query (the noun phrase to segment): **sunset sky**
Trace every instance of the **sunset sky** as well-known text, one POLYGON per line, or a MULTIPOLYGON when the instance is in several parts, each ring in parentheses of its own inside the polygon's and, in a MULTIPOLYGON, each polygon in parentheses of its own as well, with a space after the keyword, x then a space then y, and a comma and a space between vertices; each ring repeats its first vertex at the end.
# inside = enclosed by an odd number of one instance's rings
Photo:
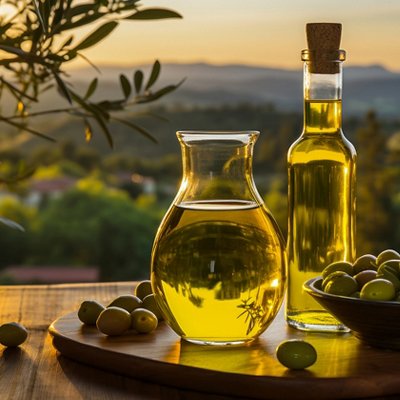
POLYGON ((95 63, 120 64, 129 65, 150 62, 158 57, 162 62, 208 62, 217 64, 236 63, 291 68, 301 67, 300 50, 306 47, 304 27, 307 22, 341 22, 343 26, 342 46, 348 53, 348 65, 381 64, 390 69, 400 71, 400 0, 337 0, 333 1, 309 0, 162 0, 142 0, 142 7, 158 6, 173 9, 184 15, 182 20, 173 20, 124 22, 108 39, 86 53, 95 63))

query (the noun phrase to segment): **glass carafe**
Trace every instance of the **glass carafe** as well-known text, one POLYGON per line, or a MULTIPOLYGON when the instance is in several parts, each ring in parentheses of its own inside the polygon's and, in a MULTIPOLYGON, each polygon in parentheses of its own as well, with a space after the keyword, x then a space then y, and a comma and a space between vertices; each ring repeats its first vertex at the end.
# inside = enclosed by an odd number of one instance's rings
POLYGON ((286 261, 283 238, 275 221, 265 206, 255 187, 252 174, 252 158, 253 146, 259 134, 255 131, 225 132, 179 131, 177 136, 181 146, 183 162, 183 176, 178 193, 160 225, 153 245, 151 279, 156 298, 167 322, 176 333, 189 342, 204 344, 239 344, 251 341, 263 332, 275 317, 283 299, 286 277, 286 261))

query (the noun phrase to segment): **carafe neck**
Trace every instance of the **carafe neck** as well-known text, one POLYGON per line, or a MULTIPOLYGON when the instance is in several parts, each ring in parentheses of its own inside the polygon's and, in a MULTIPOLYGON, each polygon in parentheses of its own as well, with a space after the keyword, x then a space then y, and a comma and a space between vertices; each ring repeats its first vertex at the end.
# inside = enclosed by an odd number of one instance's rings
POLYGON ((181 185, 175 203, 234 201, 249 203, 263 203, 255 188, 252 172, 252 165, 253 147, 259 133, 255 131, 235 132, 205 132, 181 131, 177 133, 182 152, 183 175, 181 185))

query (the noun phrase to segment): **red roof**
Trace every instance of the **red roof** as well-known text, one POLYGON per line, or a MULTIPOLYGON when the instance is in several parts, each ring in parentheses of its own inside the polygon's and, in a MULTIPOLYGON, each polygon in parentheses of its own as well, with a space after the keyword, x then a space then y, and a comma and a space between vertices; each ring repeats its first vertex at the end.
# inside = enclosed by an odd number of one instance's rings
POLYGON ((33 180, 31 183, 31 191, 37 191, 43 193, 51 193, 56 191, 58 192, 62 192, 67 190, 74 186, 77 180, 69 177, 60 177, 58 178, 38 180, 33 180))
POLYGON ((33 267, 23 266, 9 266, 0 273, 12 278, 19 283, 37 282, 46 283, 67 283, 90 282, 97 282, 99 279, 99 271, 98 267, 84 267, 80 268, 76 267, 72 267, 44 266, 46 267, 38 266, 33 267))

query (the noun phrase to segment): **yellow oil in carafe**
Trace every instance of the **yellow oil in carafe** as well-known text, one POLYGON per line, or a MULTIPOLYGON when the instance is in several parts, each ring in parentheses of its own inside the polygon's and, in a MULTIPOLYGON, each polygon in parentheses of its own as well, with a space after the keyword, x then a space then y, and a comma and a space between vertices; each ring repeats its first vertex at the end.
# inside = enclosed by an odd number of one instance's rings
POLYGON ((274 221, 264 207, 254 202, 240 201, 198 201, 172 206, 160 228, 153 250, 152 282, 157 295, 162 297, 161 307, 170 326, 183 337, 192 341, 219 343, 242 343, 250 340, 258 333, 264 331, 278 311, 284 291, 285 264, 282 240, 276 236, 276 226, 274 221))
POLYGON ((306 280, 320 275, 323 268, 333 261, 344 260, 353 261, 355 254, 354 232, 355 228, 355 152, 352 146, 343 135, 340 128, 341 118, 341 100, 305 100, 305 119, 306 123, 303 134, 290 148, 288 156, 289 202, 289 228, 287 245, 289 274, 287 308, 287 319, 289 324, 305 330, 330 330, 339 323, 314 300, 301 289, 306 280))

